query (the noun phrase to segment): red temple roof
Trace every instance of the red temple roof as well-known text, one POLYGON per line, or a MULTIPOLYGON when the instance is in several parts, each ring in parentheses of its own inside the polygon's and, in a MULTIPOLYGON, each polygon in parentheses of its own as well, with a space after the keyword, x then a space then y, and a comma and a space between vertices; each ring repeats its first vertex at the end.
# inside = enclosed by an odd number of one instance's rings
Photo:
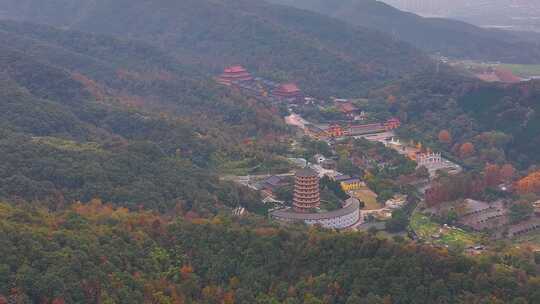
POLYGON ((287 84, 283 84, 278 87, 278 90, 284 92, 289 93, 300 92, 300 90, 296 84, 292 83, 285 83, 287 84))
POLYGON ((338 108, 341 112, 348 113, 354 112, 358 110, 358 108, 353 105, 354 104, 347 102, 349 103, 345 103, 338 105, 338 108))
POLYGON ((227 68, 225 68, 224 72, 227 73, 236 73, 247 72, 247 71, 243 66, 237 65, 235 66, 231 66, 227 68))
POLYGON ((252 77, 248 71, 242 66, 238 65, 233 65, 235 66, 231 66, 224 69, 224 73, 217 77, 217 82, 223 85, 229 86, 233 85, 234 82, 248 81, 252 80, 252 77))

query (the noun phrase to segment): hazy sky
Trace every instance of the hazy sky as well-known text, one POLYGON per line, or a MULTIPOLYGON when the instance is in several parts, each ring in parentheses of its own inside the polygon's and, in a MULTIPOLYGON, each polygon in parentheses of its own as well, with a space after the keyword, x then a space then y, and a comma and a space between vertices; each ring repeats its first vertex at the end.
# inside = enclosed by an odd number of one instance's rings
POLYGON ((521 11, 525 12, 532 8, 540 8, 540 0, 450 0, 382 0, 382 1, 395 6, 399 8, 419 12, 449 14, 461 12, 465 14, 469 11, 481 10, 487 13, 495 11, 507 10, 514 11, 521 11))
POLYGON ((540 31, 540 0, 380 0, 400 9, 417 13, 426 16, 437 16, 463 20, 477 25, 491 27, 507 27, 522 30, 531 30, 540 31))

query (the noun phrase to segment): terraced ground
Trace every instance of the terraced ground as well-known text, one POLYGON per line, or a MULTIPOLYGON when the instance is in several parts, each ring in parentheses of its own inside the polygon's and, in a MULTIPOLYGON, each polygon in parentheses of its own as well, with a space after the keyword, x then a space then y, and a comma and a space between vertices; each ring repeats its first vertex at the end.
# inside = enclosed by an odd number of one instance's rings
POLYGON ((534 251, 540 251, 540 234, 536 233, 532 233, 518 238, 514 240, 514 245, 515 243, 517 247, 529 247, 534 251))
POLYGON ((411 217, 410 227, 421 239, 434 244, 442 245, 446 245, 450 247, 456 247, 461 248, 474 245, 481 241, 481 236, 474 233, 467 232, 458 228, 446 228, 435 222, 427 216, 420 213, 416 213, 411 217))

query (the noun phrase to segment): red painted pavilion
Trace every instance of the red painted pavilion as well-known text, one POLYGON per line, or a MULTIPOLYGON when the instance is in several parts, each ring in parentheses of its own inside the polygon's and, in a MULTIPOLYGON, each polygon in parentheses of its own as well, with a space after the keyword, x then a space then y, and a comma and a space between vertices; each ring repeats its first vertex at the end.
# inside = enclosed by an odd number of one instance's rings
POLYGON ((301 213, 309 213, 313 211, 311 210, 320 207, 320 198, 319 177, 317 173, 313 170, 307 168, 297 171, 295 175, 294 195, 293 202, 293 207, 294 211, 301 213))
POLYGON ((338 109, 344 114, 350 115, 351 114, 358 111, 358 108, 351 103, 349 102, 345 102, 347 103, 342 103, 337 106, 338 109))
POLYGON ((294 99, 299 98, 303 95, 301 91, 297 85, 293 83, 285 83, 287 84, 282 84, 273 91, 273 94, 277 97, 281 99, 294 99))
POLYGON ((224 72, 217 78, 217 82, 223 85, 230 86, 234 83, 236 82, 247 81, 252 80, 252 76, 250 74, 244 67, 239 65, 235 65, 224 69, 224 72))

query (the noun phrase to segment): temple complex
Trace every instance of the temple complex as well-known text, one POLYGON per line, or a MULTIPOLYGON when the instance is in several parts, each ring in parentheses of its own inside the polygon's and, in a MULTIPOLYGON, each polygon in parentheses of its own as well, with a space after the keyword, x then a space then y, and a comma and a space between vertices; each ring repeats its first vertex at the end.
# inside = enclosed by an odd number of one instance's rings
POLYGON ((293 206, 294 211, 302 213, 307 213, 312 211, 312 210, 320 207, 320 199, 319 176, 315 170, 305 168, 307 169, 302 169, 296 172, 295 177, 294 193, 293 206))
POLYGON ((223 85, 230 86, 235 83, 245 81, 249 81, 253 79, 249 72, 242 66, 238 65, 234 65, 224 69, 224 72, 217 79, 218 83, 223 85))

